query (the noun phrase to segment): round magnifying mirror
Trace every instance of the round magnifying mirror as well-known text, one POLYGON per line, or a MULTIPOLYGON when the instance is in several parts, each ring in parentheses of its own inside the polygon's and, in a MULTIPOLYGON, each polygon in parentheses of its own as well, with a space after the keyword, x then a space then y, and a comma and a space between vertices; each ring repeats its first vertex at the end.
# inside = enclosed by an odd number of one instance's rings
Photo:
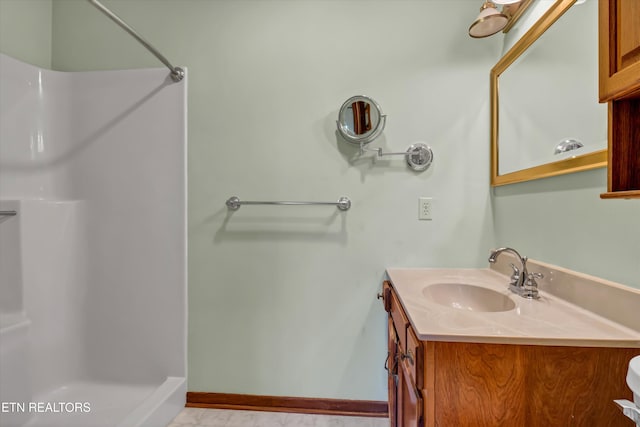
POLYGON ((350 98, 344 102, 339 112, 337 124, 338 130, 343 138, 347 141, 354 144, 367 144, 377 138, 383 130, 385 125, 385 117, 382 113, 380 106, 370 97, 362 95, 358 95, 350 98))

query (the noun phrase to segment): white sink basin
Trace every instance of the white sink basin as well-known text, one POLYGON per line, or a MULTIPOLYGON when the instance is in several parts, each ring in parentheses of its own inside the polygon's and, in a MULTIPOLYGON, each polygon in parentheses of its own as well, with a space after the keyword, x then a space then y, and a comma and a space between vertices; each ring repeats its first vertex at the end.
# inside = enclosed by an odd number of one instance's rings
POLYGON ((512 310, 516 307, 514 301, 506 295, 488 288, 469 284, 457 283, 439 283, 427 286, 423 290, 423 295, 430 300, 441 305, 457 309, 478 312, 500 312, 512 310))

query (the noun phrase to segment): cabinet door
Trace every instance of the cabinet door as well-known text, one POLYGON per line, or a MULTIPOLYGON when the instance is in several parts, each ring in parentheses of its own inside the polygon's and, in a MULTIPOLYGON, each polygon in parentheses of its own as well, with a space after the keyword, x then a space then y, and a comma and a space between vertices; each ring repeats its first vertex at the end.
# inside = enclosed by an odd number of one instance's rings
POLYGON ((397 363, 398 357, 397 347, 398 341, 392 319, 389 316, 388 321, 388 352, 385 367, 387 369, 388 377, 388 397, 389 411, 390 427, 397 427, 397 397, 398 375, 397 370, 398 366, 397 363))
POLYGON ((606 102, 629 95, 640 90, 640 0, 599 0, 599 34, 600 62, 599 66, 600 94, 600 102, 606 102))
POLYGON ((398 407, 397 414, 397 427, 422 427, 422 409, 423 405, 422 398, 419 396, 414 383, 412 382, 409 374, 409 370, 405 362, 400 362, 398 370, 398 398, 397 403, 398 407))

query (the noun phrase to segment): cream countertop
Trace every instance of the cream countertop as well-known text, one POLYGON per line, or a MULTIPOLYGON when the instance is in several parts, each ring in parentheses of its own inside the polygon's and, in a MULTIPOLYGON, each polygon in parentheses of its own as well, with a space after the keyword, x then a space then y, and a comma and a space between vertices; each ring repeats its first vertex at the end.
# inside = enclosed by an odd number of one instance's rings
POLYGON ((396 291, 414 329, 420 340, 548 345, 640 348, 640 332, 621 325, 541 290, 539 300, 528 300, 508 290, 508 277, 489 269, 410 269, 388 268, 386 272, 396 291), (444 306, 429 300, 422 293, 423 287, 437 283, 467 283, 492 289, 510 297, 516 305, 514 309, 503 312, 475 312, 444 306))

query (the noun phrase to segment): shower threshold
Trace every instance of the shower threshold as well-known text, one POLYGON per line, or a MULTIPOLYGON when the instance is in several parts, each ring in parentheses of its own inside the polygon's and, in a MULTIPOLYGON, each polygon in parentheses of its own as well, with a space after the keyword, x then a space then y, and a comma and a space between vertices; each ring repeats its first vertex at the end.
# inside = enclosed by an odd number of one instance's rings
MULTIPOLYGON (((149 425, 158 425, 158 421, 174 416, 180 408, 180 401, 173 405, 170 400, 177 401, 176 397, 184 399, 181 389, 185 382, 183 378, 169 377, 161 386, 91 382, 79 382, 65 385, 37 399, 32 418, 26 423, 24 427, 141 427, 149 425), (158 413, 159 410, 168 414, 158 413)), ((172 419, 168 418, 167 423, 172 419)))

